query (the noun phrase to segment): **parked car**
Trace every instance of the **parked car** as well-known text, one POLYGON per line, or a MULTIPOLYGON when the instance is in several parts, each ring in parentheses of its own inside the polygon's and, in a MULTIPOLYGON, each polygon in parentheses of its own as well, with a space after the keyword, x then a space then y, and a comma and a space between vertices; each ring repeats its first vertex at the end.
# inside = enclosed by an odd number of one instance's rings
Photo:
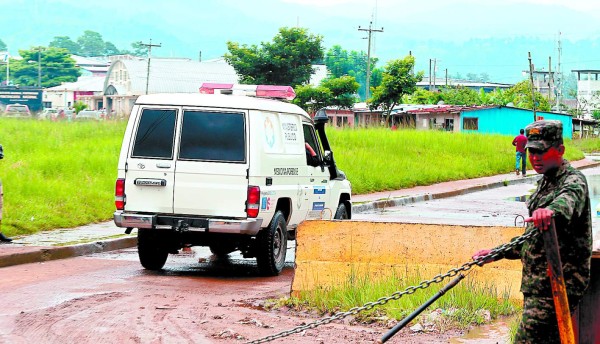
POLYGON ((7 105, 3 113, 4 118, 5 117, 20 118, 31 118, 31 113, 28 106, 23 104, 17 104, 19 103, 15 104, 11 104, 7 105))
POLYGON ((74 111, 75 110, 69 109, 60 109, 56 115, 56 116, 51 119, 54 121, 71 120, 73 119, 74 111))
POLYGON ((82 110, 74 116, 74 120, 79 121, 88 120, 92 120, 99 121, 103 119, 103 115, 101 111, 93 110, 82 110))
POLYGON ((58 114, 58 110, 53 108, 45 108, 40 114, 38 117, 39 120, 55 120, 58 114))

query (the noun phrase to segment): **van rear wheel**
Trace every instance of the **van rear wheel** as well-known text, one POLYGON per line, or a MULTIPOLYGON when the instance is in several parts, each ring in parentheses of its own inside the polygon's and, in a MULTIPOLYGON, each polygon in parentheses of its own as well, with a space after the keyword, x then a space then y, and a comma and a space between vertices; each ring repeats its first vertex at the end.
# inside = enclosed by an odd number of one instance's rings
POLYGON ((146 269, 151 270, 160 270, 164 265, 168 257, 168 252, 162 243, 156 230, 148 229, 138 229, 138 254, 141 265, 146 269))
POLYGON ((283 214, 281 211, 277 211, 268 227, 260 231, 257 236, 257 252, 256 256, 258 268, 261 274, 267 276, 276 276, 281 272, 284 266, 287 248, 287 233, 286 222, 283 214))

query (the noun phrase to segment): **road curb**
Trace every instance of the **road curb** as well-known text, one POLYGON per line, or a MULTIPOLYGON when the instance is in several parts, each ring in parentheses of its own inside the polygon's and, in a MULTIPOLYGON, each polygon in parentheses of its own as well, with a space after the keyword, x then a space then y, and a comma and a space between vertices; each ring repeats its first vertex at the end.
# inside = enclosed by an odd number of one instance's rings
POLYGON ((137 245, 137 237, 126 237, 116 239, 66 246, 42 247, 37 247, 30 251, 9 253, 3 254, 0 258, 0 268, 9 266, 32 263, 44 262, 53 260, 69 258, 96 253, 100 253, 110 251, 133 247, 137 245))
POLYGON ((434 193, 427 193, 419 195, 392 198, 371 202, 353 205, 352 210, 353 213, 359 213, 399 206, 420 202, 457 196, 466 194, 510 185, 535 182, 542 176, 540 174, 519 179, 510 180, 474 185, 459 189, 434 193))
MULTIPOLYGON (((536 182, 543 176, 536 174, 526 177, 517 179, 505 180, 483 184, 479 184, 449 191, 434 193, 428 193, 417 195, 398 197, 352 205, 352 213, 361 213, 370 211, 420 202, 457 196, 479 191, 487 190, 509 185, 536 182)), ((584 165, 577 167, 577 169, 583 169, 592 168, 600 166, 600 162, 588 162, 584 165)))

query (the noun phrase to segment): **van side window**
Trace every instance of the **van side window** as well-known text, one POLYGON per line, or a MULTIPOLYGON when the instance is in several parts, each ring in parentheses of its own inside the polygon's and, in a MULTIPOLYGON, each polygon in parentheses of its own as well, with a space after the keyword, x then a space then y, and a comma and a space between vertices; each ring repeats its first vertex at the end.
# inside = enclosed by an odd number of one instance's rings
POLYGON ((215 112, 189 111, 184 112, 179 155, 179 159, 196 160, 222 161, 231 162, 245 162, 245 125, 243 113, 225 113, 215 112))
POLYGON ((152 109, 144 109, 141 116, 135 140, 132 157, 145 158, 157 158, 172 159, 173 155, 174 130, 176 119, 176 110, 152 109))
POLYGON ((303 129, 305 144, 307 145, 306 152, 307 164, 313 166, 318 166, 320 163, 320 151, 317 142, 314 129, 311 125, 303 124, 303 129))

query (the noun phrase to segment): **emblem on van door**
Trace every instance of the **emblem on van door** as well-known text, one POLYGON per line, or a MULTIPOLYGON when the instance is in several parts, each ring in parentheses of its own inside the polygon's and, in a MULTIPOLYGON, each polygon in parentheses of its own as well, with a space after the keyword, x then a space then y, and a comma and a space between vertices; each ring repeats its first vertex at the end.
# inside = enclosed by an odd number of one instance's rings
POLYGON ((145 165, 142 163, 138 163, 138 165, 137 165, 139 169, 145 169, 145 165))

